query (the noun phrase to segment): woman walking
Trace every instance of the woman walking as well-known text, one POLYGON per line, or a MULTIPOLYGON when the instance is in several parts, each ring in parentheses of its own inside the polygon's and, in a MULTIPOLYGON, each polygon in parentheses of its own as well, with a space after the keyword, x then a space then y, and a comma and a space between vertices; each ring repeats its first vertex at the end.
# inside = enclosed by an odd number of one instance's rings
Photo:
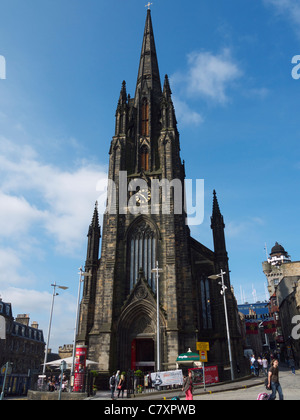
POLYGON ((122 399, 124 396, 124 392, 126 384, 125 377, 123 374, 121 374, 119 382, 117 387, 118 391, 118 398, 120 397, 120 393, 122 393, 122 399))
POLYGON ((193 386, 192 373, 193 372, 189 371, 188 376, 184 378, 183 386, 182 391, 184 391, 186 396, 185 400, 193 400, 193 386))
POLYGON ((271 400, 275 400, 276 398, 276 393, 277 391, 279 395, 279 399, 282 400, 284 399, 282 390, 281 386, 279 382, 279 372, 278 365, 279 363, 277 359, 273 359, 271 363, 271 367, 268 374, 268 389, 272 389, 272 393, 269 399, 271 400))

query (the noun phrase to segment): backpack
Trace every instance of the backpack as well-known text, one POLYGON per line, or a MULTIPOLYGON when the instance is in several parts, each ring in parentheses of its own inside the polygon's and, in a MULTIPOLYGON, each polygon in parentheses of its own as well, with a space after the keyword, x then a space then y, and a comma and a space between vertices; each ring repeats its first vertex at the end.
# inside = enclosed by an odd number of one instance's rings
POLYGON ((115 376, 112 376, 110 379, 110 384, 111 386, 115 386, 116 381, 115 376))

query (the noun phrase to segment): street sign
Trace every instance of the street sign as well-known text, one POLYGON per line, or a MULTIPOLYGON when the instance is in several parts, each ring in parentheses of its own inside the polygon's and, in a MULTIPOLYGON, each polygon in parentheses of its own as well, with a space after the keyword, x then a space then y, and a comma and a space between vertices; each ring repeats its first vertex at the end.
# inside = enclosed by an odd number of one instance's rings
POLYGON ((199 352, 200 356, 200 361, 204 363, 205 361, 205 364, 208 360, 207 355, 207 351, 202 350, 202 351, 199 352))
POLYGON ((12 371, 12 366, 10 364, 6 364, 2 366, 1 369, 1 373, 3 376, 6 372, 7 374, 7 375, 11 375, 12 371), (7 372, 6 371, 7 369, 7 372))
POLYGON ((204 351, 206 352, 210 350, 209 346, 209 342, 197 342, 196 345, 196 349, 199 351, 204 351))
POLYGON ((4 399, 4 395, 5 391, 6 381, 7 375, 11 375, 12 371, 12 364, 9 362, 6 363, 6 364, 2 366, 1 371, 4 375, 4 378, 2 386, 2 391, 0 396, 0 400, 2 400, 4 399))
POLYGON ((0 341, 1 339, 5 340, 6 338, 6 321, 4 317, 2 316, 0 316, 0 341))

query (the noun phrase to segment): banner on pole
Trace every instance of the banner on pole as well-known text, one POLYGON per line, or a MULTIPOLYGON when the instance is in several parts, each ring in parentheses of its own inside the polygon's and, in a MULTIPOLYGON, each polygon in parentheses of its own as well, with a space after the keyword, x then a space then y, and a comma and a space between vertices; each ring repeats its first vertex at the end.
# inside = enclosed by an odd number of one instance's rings
POLYGON ((151 373, 151 379, 153 386, 165 386, 178 385, 182 385, 183 383, 183 377, 182 370, 180 369, 178 370, 171 371, 157 372, 151 373))
MULTIPOLYGON (((208 384, 218 383, 219 381, 218 367, 216 366, 205 366, 205 383, 208 384)), ((193 383, 196 384, 203 384, 203 368, 192 368, 188 370, 190 371, 191 369, 192 373, 193 383)))
POLYGON ((4 317, 2 316, 0 316, 0 339, 5 340, 6 338, 6 321, 4 317))

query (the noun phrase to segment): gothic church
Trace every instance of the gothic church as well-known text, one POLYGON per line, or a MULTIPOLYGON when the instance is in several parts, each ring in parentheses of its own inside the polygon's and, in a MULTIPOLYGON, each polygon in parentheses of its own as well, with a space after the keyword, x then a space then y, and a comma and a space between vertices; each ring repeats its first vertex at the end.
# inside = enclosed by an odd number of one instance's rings
MULTIPOLYGON (((76 344, 88 346, 88 358, 98 362, 100 371, 104 376, 115 370, 140 369, 148 371, 175 369, 177 356, 190 348, 196 352, 196 341, 206 341, 211 344, 207 363, 218 365, 220 373, 228 368, 229 362, 223 302, 218 282, 207 278, 213 274, 220 273, 221 269, 227 273, 225 280, 234 366, 242 365, 243 351, 236 301, 231 289, 224 231, 225 226, 215 192, 213 196, 213 208, 211 223, 214 245, 214 252, 191 237, 182 200, 182 212, 175 211, 174 190, 170 192, 170 213, 163 212, 160 204, 155 212, 143 211, 133 215, 119 198, 125 193, 120 190, 120 174, 125 172, 127 185, 133 180, 142 178, 147 188, 134 193, 138 208, 150 210, 152 198, 151 183, 155 180, 180 180, 184 186, 185 170, 180 155, 179 135, 168 77, 166 75, 162 88, 155 45, 151 14, 148 9, 135 93, 133 99, 127 94, 125 81, 123 82, 117 107, 115 130, 109 152, 109 177, 116 191, 115 198, 111 203, 112 186, 108 190, 108 210, 104 213, 100 260, 99 255, 101 233, 97 205, 88 232, 88 246, 85 267, 86 274, 81 304, 79 327, 76 344), (156 314, 157 302, 156 277, 152 271, 157 261, 162 271, 159 278, 160 338, 160 358, 161 366, 157 366, 157 339, 156 314)), ((127 191, 126 203, 133 195, 133 191, 127 191)))

